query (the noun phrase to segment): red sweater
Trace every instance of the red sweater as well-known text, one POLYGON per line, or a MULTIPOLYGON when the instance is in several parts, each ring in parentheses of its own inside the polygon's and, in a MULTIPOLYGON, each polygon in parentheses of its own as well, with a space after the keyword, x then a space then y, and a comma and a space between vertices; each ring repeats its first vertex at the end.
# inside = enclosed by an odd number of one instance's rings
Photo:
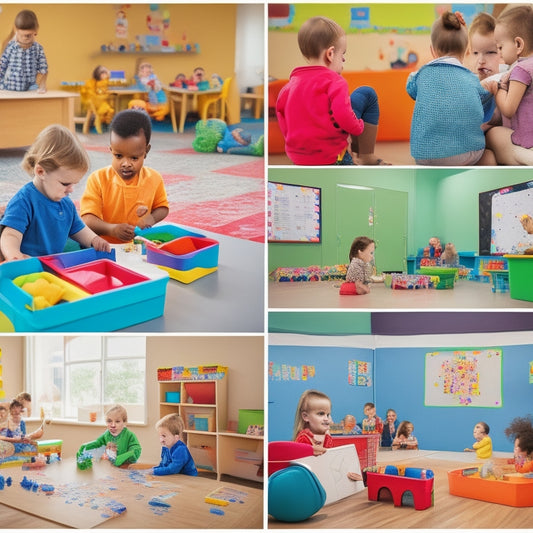
POLYGON ((276 109, 279 125, 285 139, 285 150, 290 159, 297 165, 333 165, 348 146, 348 135, 360 135, 364 128, 364 122, 356 117, 351 106, 349 89, 346 80, 338 74, 324 66, 306 66, 293 69, 289 81, 280 92, 276 104, 276 109))

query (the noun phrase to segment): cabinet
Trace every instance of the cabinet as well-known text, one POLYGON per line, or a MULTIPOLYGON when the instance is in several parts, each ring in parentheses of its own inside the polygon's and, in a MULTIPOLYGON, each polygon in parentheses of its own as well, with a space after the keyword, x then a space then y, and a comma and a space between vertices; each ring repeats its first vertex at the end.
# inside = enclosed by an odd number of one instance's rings
POLYGON ((179 413, 185 423, 185 432, 184 439, 199 470, 215 472, 219 481, 223 474, 244 478, 259 482, 263 481, 262 469, 263 459, 263 437, 245 435, 227 430, 227 373, 222 378, 210 380, 185 380, 159 381, 159 403, 160 417, 173 413, 179 413))

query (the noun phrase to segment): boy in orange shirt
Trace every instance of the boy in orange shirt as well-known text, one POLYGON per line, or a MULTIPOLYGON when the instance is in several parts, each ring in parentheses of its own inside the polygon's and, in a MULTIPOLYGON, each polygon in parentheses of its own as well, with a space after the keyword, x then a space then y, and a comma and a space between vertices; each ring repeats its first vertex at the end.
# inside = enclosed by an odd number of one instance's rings
POLYGON ((112 154, 112 164, 94 172, 89 176, 84 194, 81 199, 80 212, 82 220, 96 233, 111 243, 119 243, 131 241, 135 236, 135 227, 148 228, 165 218, 169 213, 168 201, 162 177, 158 172, 142 165, 150 149, 151 125, 149 116, 143 111, 130 109, 119 112, 114 118, 110 127, 110 150, 112 154))

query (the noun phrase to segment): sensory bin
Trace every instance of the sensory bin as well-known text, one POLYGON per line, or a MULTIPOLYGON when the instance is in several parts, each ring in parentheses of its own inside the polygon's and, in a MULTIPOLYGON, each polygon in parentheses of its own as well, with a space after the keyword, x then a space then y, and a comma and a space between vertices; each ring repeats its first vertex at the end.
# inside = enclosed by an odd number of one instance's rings
POLYGON ((215 240, 174 225, 167 225, 141 230, 136 228, 136 234, 145 242, 147 263, 151 263, 168 272, 171 278, 187 284, 218 270, 219 243, 215 240))
POLYGON ((113 331, 159 317, 163 314, 168 277, 164 275, 156 279, 150 279, 115 263, 115 253, 98 252, 92 248, 83 250, 4 263, 0 265, 0 331, 16 332, 55 331, 113 331))
POLYGON ((345 280, 347 271, 347 265, 338 265, 319 267, 321 266, 297 267, 280 267, 272 271, 269 276, 271 280, 279 282, 315 281, 345 280))
POLYGON ((509 276, 510 297, 513 299, 523 300, 533 302, 533 285, 531 281, 533 273, 533 256, 529 255, 504 255, 508 262, 509 276))

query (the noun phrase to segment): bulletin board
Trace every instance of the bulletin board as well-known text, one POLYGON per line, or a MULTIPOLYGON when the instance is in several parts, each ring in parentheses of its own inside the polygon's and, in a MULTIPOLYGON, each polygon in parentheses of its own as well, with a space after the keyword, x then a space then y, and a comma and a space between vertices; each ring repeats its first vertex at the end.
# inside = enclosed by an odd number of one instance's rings
POLYGON ((502 408, 502 348, 471 348, 469 349, 447 350, 428 352, 425 357, 425 406, 456 407, 470 406, 475 407, 502 408))
POLYGON ((317 187, 271 182, 268 182, 268 206, 267 210, 268 242, 313 243, 319 243, 321 239, 321 189, 317 187))

